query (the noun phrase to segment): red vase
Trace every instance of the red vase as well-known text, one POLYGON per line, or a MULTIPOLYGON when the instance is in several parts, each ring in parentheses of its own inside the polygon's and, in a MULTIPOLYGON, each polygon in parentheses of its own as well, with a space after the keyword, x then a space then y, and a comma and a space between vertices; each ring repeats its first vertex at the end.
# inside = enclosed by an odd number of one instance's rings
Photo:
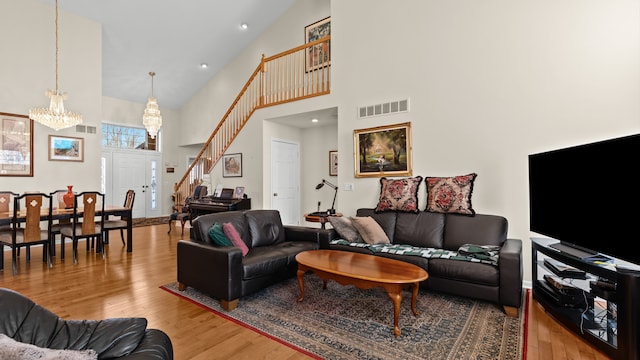
POLYGON ((72 186, 70 184, 68 187, 67 185, 68 191, 68 192, 63 195, 63 200, 66 206, 66 208, 73 208, 74 204, 74 196, 75 196, 72 190, 72 186))

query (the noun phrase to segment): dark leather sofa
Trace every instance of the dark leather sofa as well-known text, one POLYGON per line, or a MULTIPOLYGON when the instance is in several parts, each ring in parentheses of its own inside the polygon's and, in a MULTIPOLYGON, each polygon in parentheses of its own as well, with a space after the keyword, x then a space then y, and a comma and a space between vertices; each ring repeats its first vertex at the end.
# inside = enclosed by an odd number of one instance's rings
POLYGON ((297 270, 296 255, 302 251, 318 249, 320 240, 328 241, 331 235, 331 230, 297 226, 283 226, 279 212, 275 210, 254 210, 223 212, 202 215, 194 219, 189 240, 179 240, 177 247, 177 279, 180 291, 189 286, 220 300, 222 308, 228 311, 235 309, 240 298, 295 275, 297 270), (249 249, 247 255, 243 256, 240 248, 232 246, 227 247, 217 246, 209 239, 208 231, 216 223, 222 224, 231 222, 243 241, 249 249))
POLYGON ((158 329, 148 329, 146 318, 114 318, 102 320, 64 320, 16 291, 5 288, 0 288, 0 333, 5 335, 19 342, 33 345, 43 348, 62 350, 84 350, 93 349, 97 354, 99 359, 173 359, 173 348, 170 338, 162 331, 158 329))
MULTIPOLYGON (((438 258, 426 258, 417 256, 375 252, 375 255, 388 257, 412 263, 424 268, 430 276, 421 286, 434 290, 467 297, 490 301, 501 305, 509 316, 517 316, 518 310, 522 302, 522 282, 523 276, 522 253, 522 241, 518 239, 507 239, 508 220, 501 216, 477 214, 473 216, 424 212, 417 213, 389 212, 375 213, 373 209, 364 208, 357 210, 356 216, 362 217, 371 216, 384 230, 392 244, 405 244, 413 246, 451 250, 456 252, 463 244, 488 245, 500 246, 498 265, 438 258)), ((330 243, 330 241, 323 241, 320 248, 326 248, 367 253, 372 254, 370 249, 330 243)), ((334 229, 333 237, 338 238, 334 229)))

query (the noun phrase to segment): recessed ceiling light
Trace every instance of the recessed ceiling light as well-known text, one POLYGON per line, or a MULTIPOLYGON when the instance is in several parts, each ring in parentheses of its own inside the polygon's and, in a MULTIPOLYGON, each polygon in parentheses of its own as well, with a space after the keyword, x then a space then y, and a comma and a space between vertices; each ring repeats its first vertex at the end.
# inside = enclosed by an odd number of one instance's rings
POLYGON ((313 118, 311 121, 314 123, 317 123, 319 120, 317 118, 313 118))
POLYGON ((203 70, 204 69, 208 68, 208 64, 206 63, 201 63, 200 66, 203 70))
POLYGON ((247 23, 243 23, 240 25, 241 29, 246 30, 248 28, 248 24, 247 23))

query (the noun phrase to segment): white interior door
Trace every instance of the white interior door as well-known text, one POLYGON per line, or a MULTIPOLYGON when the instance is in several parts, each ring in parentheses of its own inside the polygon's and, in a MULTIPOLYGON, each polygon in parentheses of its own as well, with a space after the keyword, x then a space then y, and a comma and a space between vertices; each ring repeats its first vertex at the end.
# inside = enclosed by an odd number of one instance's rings
POLYGON ((271 208, 279 210, 282 221, 284 225, 300 225, 300 210, 300 167, 299 144, 292 142, 272 139, 271 144, 271 208))
POLYGON ((159 172, 161 160, 160 156, 155 154, 151 155, 130 153, 114 153, 112 163, 112 189, 113 194, 121 194, 121 199, 114 195, 114 204, 119 204, 124 201, 124 197, 128 189, 133 189, 136 194, 133 210, 133 218, 148 218, 161 216, 160 193, 161 195, 159 172))

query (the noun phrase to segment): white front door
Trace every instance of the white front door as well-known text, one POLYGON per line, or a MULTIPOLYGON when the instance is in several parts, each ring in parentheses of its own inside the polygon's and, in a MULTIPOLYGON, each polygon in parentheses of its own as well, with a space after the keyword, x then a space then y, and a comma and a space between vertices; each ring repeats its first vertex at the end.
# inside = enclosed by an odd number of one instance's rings
POLYGON ((299 225, 301 217, 300 212, 300 167, 299 144, 292 142, 272 139, 271 144, 271 208, 279 210, 282 221, 284 225, 299 225))
POLYGON ((112 172, 111 172, 113 200, 115 205, 119 205, 124 202, 124 197, 128 189, 132 189, 136 192, 133 210, 133 218, 149 218, 161 216, 160 185, 161 183, 159 178, 160 174, 161 156, 158 154, 137 154, 128 152, 124 153, 114 152, 112 156, 112 172))

